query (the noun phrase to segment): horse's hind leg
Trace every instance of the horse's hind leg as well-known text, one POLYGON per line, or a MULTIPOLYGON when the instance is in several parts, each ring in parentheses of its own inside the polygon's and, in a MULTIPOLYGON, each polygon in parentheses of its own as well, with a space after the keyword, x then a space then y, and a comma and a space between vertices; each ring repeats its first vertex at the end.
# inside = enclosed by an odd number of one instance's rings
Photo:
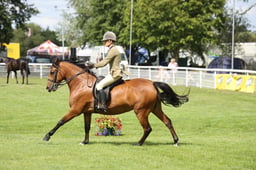
POLYGON ((136 113, 136 115, 142 127, 143 127, 144 133, 142 137, 137 144, 137 145, 141 146, 144 142, 152 130, 152 129, 149 123, 148 118, 149 112, 145 111, 141 111, 138 113, 136 113))
POLYGON ((177 135, 172 124, 172 122, 164 113, 161 108, 161 106, 157 108, 153 111, 153 115, 154 114, 167 126, 171 133, 174 141, 174 145, 177 146, 178 144, 178 140, 179 140, 177 135))
POLYGON ((22 69, 21 70, 22 82, 23 85, 24 83, 24 73, 22 69))
POLYGON ((8 71, 7 74, 7 79, 6 83, 8 84, 9 80, 10 71, 8 71))
POLYGON ((28 84, 28 71, 26 71, 26 84, 28 84))

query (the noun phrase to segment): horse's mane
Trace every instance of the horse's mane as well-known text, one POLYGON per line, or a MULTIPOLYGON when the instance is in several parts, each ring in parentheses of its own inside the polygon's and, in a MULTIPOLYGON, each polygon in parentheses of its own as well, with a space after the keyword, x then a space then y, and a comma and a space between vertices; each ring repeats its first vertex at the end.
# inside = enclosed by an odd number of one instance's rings
POLYGON ((85 65, 84 64, 80 66, 78 64, 77 66, 78 62, 77 64, 73 63, 69 61, 63 61, 61 62, 65 62, 73 65, 83 70, 93 76, 97 78, 97 76, 95 72, 94 72, 85 65))

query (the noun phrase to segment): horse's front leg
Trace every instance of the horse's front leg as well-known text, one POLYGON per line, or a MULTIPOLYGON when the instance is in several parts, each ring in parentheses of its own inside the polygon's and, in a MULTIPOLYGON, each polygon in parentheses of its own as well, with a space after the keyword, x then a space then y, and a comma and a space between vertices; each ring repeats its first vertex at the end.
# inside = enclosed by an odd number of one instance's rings
POLYGON ((16 84, 18 84, 17 72, 15 71, 14 70, 16 80, 16 84))
POLYGON ((89 134, 90 130, 91 118, 91 113, 84 113, 84 123, 85 133, 85 137, 84 141, 79 144, 88 144, 89 142, 89 134))
POLYGON ((76 112, 72 110, 70 110, 57 124, 57 125, 44 136, 43 140, 45 141, 49 141, 51 136, 63 125, 69 121, 73 118, 79 115, 81 113, 77 112, 76 112))
POLYGON ((50 131, 44 136, 43 141, 49 141, 51 136, 57 131, 57 128, 58 130, 60 126, 61 127, 64 123, 65 122, 61 119, 54 128, 50 131))

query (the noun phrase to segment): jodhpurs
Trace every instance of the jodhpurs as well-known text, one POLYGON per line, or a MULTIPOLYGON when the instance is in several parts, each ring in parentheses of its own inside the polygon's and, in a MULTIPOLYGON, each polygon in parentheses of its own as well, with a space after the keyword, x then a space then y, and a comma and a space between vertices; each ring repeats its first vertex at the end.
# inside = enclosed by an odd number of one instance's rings
POLYGON ((105 87, 113 83, 122 77, 120 76, 119 76, 115 78, 113 78, 109 73, 105 78, 100 81, 96 86, 96 88, 98 91, 103 89, 105 87))

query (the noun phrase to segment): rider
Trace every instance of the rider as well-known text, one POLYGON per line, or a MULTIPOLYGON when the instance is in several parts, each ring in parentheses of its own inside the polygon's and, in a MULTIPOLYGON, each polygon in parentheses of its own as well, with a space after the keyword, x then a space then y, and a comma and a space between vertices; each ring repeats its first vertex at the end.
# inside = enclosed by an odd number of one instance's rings
POLYGON ((116 46, 115 48, 116 37, 115 33, 108 31, 103 35, 103 37, 102 41, 103 41, 105 46, 109 48, 109 49, 105 58, 99 62, 95 64, 92 64, 92 63, 87 66, 90 68, 98 68, 106 66, 108 63, 109 65, 109 74, 96 85, 96 88, 99 93, 99 102, 98 109, 103 110, 105 113, 107 109, 106 106, 106 98, 103 88, 113 83, 121 78, 122 78, 122 69, 120 68, 121 58, 121 54, 117 48, 116 46))

